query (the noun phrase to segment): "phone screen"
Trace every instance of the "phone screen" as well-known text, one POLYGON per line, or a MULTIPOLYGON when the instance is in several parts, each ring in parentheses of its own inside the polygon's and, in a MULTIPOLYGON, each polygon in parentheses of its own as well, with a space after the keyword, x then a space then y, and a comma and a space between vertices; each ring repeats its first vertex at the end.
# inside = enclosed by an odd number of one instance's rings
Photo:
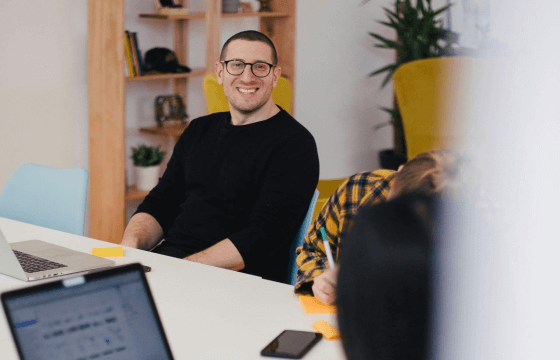
POLYGON ((304 356, 306 352, 322 338, 322 335, 319 333, 303 331, 285 330, 268 345, 262 350, 261 355, 265 356, 286 358, 299 359, 304 356))

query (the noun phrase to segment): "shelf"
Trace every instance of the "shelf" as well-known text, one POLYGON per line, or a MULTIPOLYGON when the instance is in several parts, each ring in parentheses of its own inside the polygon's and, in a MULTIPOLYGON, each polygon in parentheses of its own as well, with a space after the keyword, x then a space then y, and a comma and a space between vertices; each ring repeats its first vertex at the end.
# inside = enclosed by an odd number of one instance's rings
POLYGON ((232 18, 251 17, 261 17, 259 18, 268 17, 289 17, 289 14, 285 13, 275 12, 254 12, 250 13, 233 13, 227 14, 223 13, 221 18, 232 18))
POLYGON ((193 77, 202 76, 206 74, 206 68, 196 68, 191 71, 192 72, 186 73, 160 74, 148 75, 134 77, 131 78, 129 77, 124 78, 127 82, 140 81, 166 80, 167 79, 177 79, 193 77))
POLYGON ((140 132, 145 133, 157 135, 172 136, 178 138, 184 131, 187 128, 188 124, 181 124, 179 121, 171 123, 167 123, 160 127, 156 126, 148 127, 141 127, 139 130, 140 132))
MULTIPOLYGON (((152 19, 167 20, 180 20, 203 19, 206 17, 206 13, 191 13, 193 14, 179 15, 174 15, 152 14, 140 14, 139 17, 142 18, 152 19)), ((263 18, 270 17, 289 17, 289 14, 280 12, 253 12, 251 13, 223 13, 221 17, 224 18, 232 18, 255 17, 263 18)))
POLYGON ((180 15, 175 15, 153 14, 140 14, 139 17, 142 18, 154 19, 167 20, 182 20, 199 19, 203 19, 206 17, 206 13, 190 13, 192 14, 180 15))
POLYGON ((132 186, 127 186, 127 190, 125 198, 126 201, 130 201, 144 198, 148 195, 149 191, 138 190, 133 184, 132 186))

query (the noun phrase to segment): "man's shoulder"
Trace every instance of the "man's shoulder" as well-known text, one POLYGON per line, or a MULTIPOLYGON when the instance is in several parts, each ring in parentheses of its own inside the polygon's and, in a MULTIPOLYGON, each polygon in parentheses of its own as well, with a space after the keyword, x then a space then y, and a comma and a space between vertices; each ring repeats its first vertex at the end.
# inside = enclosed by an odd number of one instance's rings
POLYGON ((284 129, 277 134, 285 136, 290 136, 299 135, 300 137, 307 138, 314 141, 314 138, 310 131, 286 111, 282 109, 277 115, 279 118, 280 122, 277 123, 281 124, 278 129, 284 129))
POLYGON ((211 126, 216 124, 225 118, 231 117, 229 112, 217 112, 219 113, 214 113, 199 117, 194 119, 190 121, 189 126, 199 127, 206 126, 211 126))
POLYGON ((187 138, 194 136, 199 136, 207 132, 212 129, 217 127, 224 123, 223 119, 226 119, 230 116, 228 112, 221 112, 207 115, 196 118, 190 121, 186 129, 181 136, 178 142, 188 141, 187 138))

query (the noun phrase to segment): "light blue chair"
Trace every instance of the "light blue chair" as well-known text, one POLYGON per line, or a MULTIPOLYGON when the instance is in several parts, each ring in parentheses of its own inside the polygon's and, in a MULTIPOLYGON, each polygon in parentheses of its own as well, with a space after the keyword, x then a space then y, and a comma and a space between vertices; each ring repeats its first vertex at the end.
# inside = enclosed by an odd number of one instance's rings
POLYGON ((82 168, 68 169, 60 169, 34 164, 23 164, 11 175, 0 196, 0 217, 6 218, 83 236, 84 229, 88 176, 88 172, 82 168))
POLYGON ((312 220, 315 206, 320 192, 316 189, 315 191, 305 218, 298 232, 294 241, 291 246, 290 251, 290 256, 288 280, 291 285, 295 285, 297 278, 296 249, 303 245, 304 237, 306 236, 312 220))

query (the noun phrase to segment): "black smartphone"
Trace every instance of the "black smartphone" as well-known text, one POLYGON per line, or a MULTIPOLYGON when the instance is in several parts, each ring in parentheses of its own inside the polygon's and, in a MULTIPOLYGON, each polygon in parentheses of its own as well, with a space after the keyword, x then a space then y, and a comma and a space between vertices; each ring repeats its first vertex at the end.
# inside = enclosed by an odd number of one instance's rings
POLYGON ((322 334, 313 332, 289 330, 285 330, 261 351, 261 355, 271 357, 295 359, 300 359, 322 338, 322 334))

